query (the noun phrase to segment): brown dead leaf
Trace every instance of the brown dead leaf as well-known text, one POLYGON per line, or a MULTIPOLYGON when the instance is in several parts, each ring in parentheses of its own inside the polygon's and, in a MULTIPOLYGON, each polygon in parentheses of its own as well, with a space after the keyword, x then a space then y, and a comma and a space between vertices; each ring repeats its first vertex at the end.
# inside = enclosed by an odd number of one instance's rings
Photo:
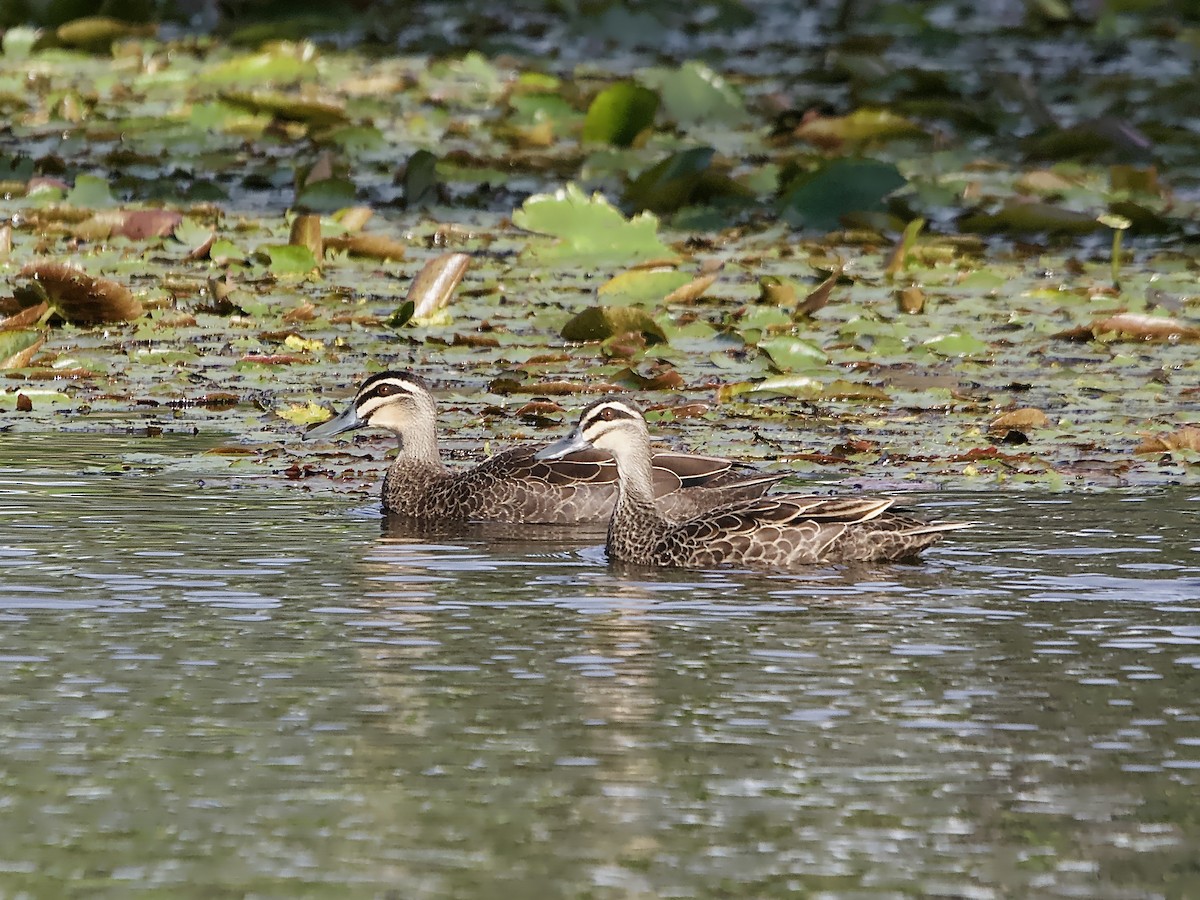
POLYGON ((385 236, 370 234, 353 234, 327 238, 324 242, 329 249, 347 252, 350 256, 372 258, 382 260, 397 260, 403 258, 407 250, 406 245, 385 236))
POLYGON ((334 218, 348 233, 360 232, 373 215, 373 211, 370 207, 362 206, 348 208, 339 212, 334 218))
POLYGON ((133 240, 140 240, 172 234, 184 217, 178 212, 160 209, 122 211, 122 224, 113 232, 133 240))
POLYGON ((1055 333, 1052 338, 1076 341, 1089 341, 1106 334, 1114 334, 1126 339, 1150 341, 1189 341, 1200 340, 1200 327, 1189 325, 1178 319, 1125 312, 1095 320, 1091 323, 1055 333))
POLYGON ((1102 319, 1094 321, 1091 326, 1092 334, 1117 333, 1127 337, 1150 341, 1158 340, 1165 341, 1196 340, 1200 339, 1200 328, 1194 327, 1174 318, 1164 318, 1132 313, 1121 313, 1102 319))
POLYGON ((296 216, 292 223, 289 236, 289 245, 307 248, 318 263, 323 259, 323 242, 321 231, 320 216, 313 214, 302 214, 296 216))
POLYGON ((796 308, 793 317, 806 317, 826 306, 831 296, 831 292, 841 276, 841 272, 836 272, 827 278, 805 297, 796 308))
POLYGON ((694 302, 704 296, 707 291, 717 279, 717 274, 711 274, 698 277, 669 293, 664 299, 664 303, 687 303, 694 302))
POLYGON ((16 397, 16 410, 19 412, 31 412, 33 409, 33 405, 31 400, 28 395, 19 392, 16 397))
POLYGON ((498 378, 489 383, 488 390, 494 393, 504 395, 516 393, 529 394, 548 397, 567 395, 597 393, 619 393, 625 391, 620 385, 604 382, 584 383, 580 382, 558 381, 535 383, 522 383, 510 378, 498 378))
POLYGON ((21 311, 0 321, 0 331, 19 329, 29 327, 36 323, 49 310, 49 304, 44 301, 33 306, 28 307, 21 311))
POLYGON ((989 423, 987 427, 988 431, 1005 431, 1011 429, 1024 430, 1046 427, 1049 423, 1049 419, 1042 410, 1032 407, 1025 407, 1011 410, 1000 415, 989 423))
POLYGON ((1187 450, 1200 452, 1200 426, 1188 425, 1171 432, 1167 432, 1156 435, 1142 432, 1143 440, 1133 451, 1138 454, 1169 453, 1178 450, 1187 450))
POLYGON ((926 297, 922 289, 915 285, 896 291, 895 295, 898 307, 903 312, 909 314, 920 314, 924 309, 926 297))
POLYGON ((282 316, 282 320, 287 323, 302 322, 308 322, 313 320, 317 317, 316 310, 316 306, 312 303, 307 301, 294 308, 282 316))
POLYGON ((23 368, 29 365, 37 351, 42 347, 45 342, 45 336, 38 338, 31 344, 23 349, 0 361, 0 370, 7 369, 23 368))
POLYGON ((68 321, 78 324, 91 324, 134 320, 143 314, 143 306, 126 287, 110 279, 94 277, 70 265, 51 261, 41 261, 27 264, 18 275, 30 280, 29 284, 18 287, 13 293, 19 292, 33 302, 47 301, 68 321))

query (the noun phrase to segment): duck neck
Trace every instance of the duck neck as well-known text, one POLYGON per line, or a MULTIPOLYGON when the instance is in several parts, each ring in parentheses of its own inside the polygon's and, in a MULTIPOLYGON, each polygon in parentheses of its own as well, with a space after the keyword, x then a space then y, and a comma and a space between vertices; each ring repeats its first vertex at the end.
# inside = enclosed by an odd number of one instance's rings
POLYGON ((434 468, 442 472, 446 471, 439 452, 434 423, 411 424, 402 433, 398 431, 399 449, 396 459, 397 463, 417 464, 434 468))
POLYGON ((634 441, 613 453, 618 469, 618 478, 616 506, 609 524, 607 545, 610 557, 635 562, 642 560, 663 526, 663 520, 655 508, 651 456, 648 438, 640 436, 634 441))

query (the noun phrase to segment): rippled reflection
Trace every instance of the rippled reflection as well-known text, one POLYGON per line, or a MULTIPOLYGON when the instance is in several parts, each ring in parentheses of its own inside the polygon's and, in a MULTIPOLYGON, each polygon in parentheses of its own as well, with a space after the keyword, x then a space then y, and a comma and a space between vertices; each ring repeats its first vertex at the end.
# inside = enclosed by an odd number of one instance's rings
POLYGON ((33 466, 0 460, 0 635, 0 804, 11 827, 0 856, 3 889, 47 897, 78 883, 94 893, 459 896, 504 892, 532 896, 1172 896, 1200 893, 1193 857, 1200 835, 1194 810, 1200 766, 1200 496, 1186 490, 1142 495, 914 497, 930 513, 987 523, 944 542, 916 566, 820 567, 795 575, 634 570, 605 564, 601 533, 550 532, 413 534, 382 527, 370 504, 183 476, 99 474, 83 463, 33 466))

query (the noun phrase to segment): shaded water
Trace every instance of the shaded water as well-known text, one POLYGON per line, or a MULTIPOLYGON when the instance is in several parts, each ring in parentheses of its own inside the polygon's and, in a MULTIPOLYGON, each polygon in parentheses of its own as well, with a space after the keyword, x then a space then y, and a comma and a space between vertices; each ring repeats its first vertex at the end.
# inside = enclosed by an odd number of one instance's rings
MULTIPOLYGON (((580 542, 384 537, 372 504, 172 471, 141 476, 111 463, 136 447, 109 437, 0 436, 0 815, 9 826, 0 853, 0 886, 4 895, 337 896, 782 896, 1200 896, 1200 495, 1193 489, 1137 494, 916 496, 926 513, 989 523, 953 536, 916 566, 816 569, 798 576, 609 570, 594 538, 580 542)), ((185 461, 194 448, 176 437, 157 446, 185 461)))

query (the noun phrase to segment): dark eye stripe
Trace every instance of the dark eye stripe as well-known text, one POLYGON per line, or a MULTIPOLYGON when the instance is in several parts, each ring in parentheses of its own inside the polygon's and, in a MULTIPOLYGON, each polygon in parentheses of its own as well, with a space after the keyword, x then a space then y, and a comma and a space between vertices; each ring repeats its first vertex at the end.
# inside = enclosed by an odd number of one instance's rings
POLYGON ((401 394, 414 395, 427 391, 424 381, 418 377, 404 373, 388 372, 372 376, 363 382, 355 401, 356 405, 360 406, 372 400, 401 394))
POLYGON ((581 428, 585 430, 600 424, 608 422, 627 421, 635 421, 640 418, 634 411, 621 404, 610 401, 603 401, 585 412, 581 419, 581 428))

